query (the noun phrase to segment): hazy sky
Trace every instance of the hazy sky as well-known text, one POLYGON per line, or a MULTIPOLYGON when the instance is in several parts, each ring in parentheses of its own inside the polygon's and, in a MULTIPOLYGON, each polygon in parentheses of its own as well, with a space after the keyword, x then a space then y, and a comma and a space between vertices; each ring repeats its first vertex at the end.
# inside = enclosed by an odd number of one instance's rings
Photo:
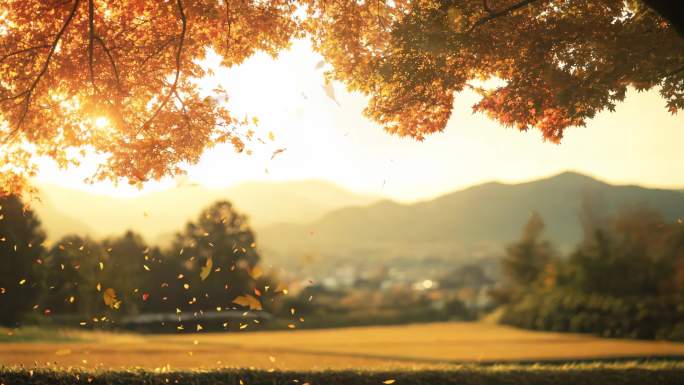
MULTIPOLYGON (((657 187, 684 188, 684 115, 670 116, 656 92, 643 93, 629 92, 625 102, 618 105, 615 113, 602 113, 584 127, 568 129, 561 145, 543 142, 537 130, 524 133, 502 127, 480 114, 474 115, 470 112, 477 95, 463 94, 457 96, 452 118, 444 132, 430 136, 422 143, 389 135, 361 114, 366 101, 363 95, 348 93, 342 84, 334 83, 334 89, 339 105, 325 94, 322 69, 315 69, 321 59, 304 42, 297 42, 290 51, 282 53, 277 60, 260 53, 238 68, 219 72, 211 82, 220 82, 232 96, 229 103, 238 116, 245 114, 258 116, 260 121, 257 133, 267 144, 252 143, 253 155, 236 154, 229 145, 209 150, 198 165, 189 169, 189 179, 194 182, 217 187, 253 180, 325 179, 357 192, 379 194, 405 201, 427 198, 475 184, 492 180, 512 182, 529 180, 572 169, 615 183, 631 183, 657 187), (273 151, 280 148, 287 149, 270 160, 273 151), (274 133, 275 141, 267 140, 269 130, 274 133)), ((59 171, 46 162, 38 181, 118 195, 138 194, 127 186, 115 188, 108 184, 89 186, 80 182, 93 169, 86 166, 78 170, 59 171)), ((169 180, 151 184, 145 189, 154 190, 173 187, 177 182, 169 180)))

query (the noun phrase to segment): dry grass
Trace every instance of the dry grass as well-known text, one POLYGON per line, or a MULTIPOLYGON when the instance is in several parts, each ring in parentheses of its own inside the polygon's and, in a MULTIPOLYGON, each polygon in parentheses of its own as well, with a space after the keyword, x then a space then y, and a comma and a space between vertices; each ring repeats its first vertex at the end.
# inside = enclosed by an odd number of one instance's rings
POLYGON ((495 366, 465 365, 435 370, 408 370, 404 369, 379 371, 352 370, 318 371, 291 371, 244 369, 194 370, 178 371, 120 370, 50 369, 0 368, 0 383, 16 385, 72 385, 76 384, 93 385, 165 385, 174 384, 215 385, 381 385, 389 384, 402 385, 560 385, 681 385, 684 381, 684 364, 669 362, 626 362, 617 364, 600 363, 568 365, 509 365, 495 366))
POLYGON ((581 335, 525 331, 502 326, 479 323, 463 323, 451 322, 414 325, 269 332, 235 332, 216 334, 142 335, 81 332, 69 334, 75 341, 51 342, 11 342, 3 344, 0 350, 0 362, 4 365, 23 365, 27 367, 79 367, 113 369, 126 369, 132 367, 186 369, 246 368, 286 370, 362 369, 379 370, 418 369, 445 369, 464 362, 504 362, 663 357, 684 357, 684 343, 604 339, 581 335))

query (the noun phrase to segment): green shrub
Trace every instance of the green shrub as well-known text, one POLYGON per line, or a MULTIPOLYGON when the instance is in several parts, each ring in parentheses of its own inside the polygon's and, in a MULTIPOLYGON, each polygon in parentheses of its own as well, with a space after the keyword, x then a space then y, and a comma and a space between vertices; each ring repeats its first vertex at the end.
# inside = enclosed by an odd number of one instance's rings
POLYGON ((500 321, 505 324, 530 329, 566 332, 589 333, 605 337, 618 338, 663 339, 680 340, 684 339, 684 310, 681 305, 682 298, 673 297, 619 298, 607 296, 584 294, 562 289, 549 290, 526 294, 520 301, 506 306, 500 321))

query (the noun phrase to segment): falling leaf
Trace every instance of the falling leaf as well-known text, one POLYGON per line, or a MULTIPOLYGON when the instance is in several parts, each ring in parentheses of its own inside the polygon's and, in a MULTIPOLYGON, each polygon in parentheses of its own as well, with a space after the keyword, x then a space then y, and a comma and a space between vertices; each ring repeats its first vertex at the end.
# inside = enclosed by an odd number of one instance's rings
POLYGON ((249 270, 249 275, 255 280, 259 278, 263 275, 263 269, 258 265, 255 266, 249 270))
POLYGON ((150 271, 150 269, 147 265, 143 265, 143 267, 146 271, 150 271))
POLYGON ((331 81, 326 80, 323 86, 322 87, 324 90, 327 96, 332 100, 339 106, 341 106, 336 98, 334 88, 331 81))
POLYGON ((271 131, 269 131, 268 135, 268 139, 272 141, 275 141, 275 136, 273 132, 271 131))
POLYGON ((20 284, 18 285, 23 285, 25 284, 27 280, 25 279, 21 279, 18 283, 20 284))
POLYGON ((99 262, 99 267, 101 271, 104 269, 104 265, 103 262, 99 262))
POLYGON ((252 310, 262 310, 262 305, 260 301, 254 297, 250 295, 246 294, 248 295, 239 296, 234 299, 233 302, 234 303, 238 305, 248 307, 252 310))
POLYGON ((384 381, 383 380, 383 384, 388 385, 395 383, 395 379, 388 379, 384 381))
POLYGON ((322 60, 320 61, 316 64, 315 69, 319 69, 322 68, 325 64, 325 62, 326 61, 322 60))
POLYGON ((212 258, 208 258, 205 265, 201 268, 200 275, 201 280, 204 281, 208 277, 211 272, 211 271, 213 264, 212 258))
POLYGON ((279 148, 281 149, 276 149, 273 153, 271 159, 272 160, 279 154, 284 152, 287 149, 285 148, 279 148))
POLYGON ((142 299, 144 302, 148 300, 149 298, 149 294, 147 293, 143 293, 142 295, 142 299))
POLYGON ((115 309, 119 309, 121 302, 121 301, 117 299, 115 290, 112 288, 108 288, 104 291, 103 296, 103 298, 105 305, 110 307, 111 308, 115 309))

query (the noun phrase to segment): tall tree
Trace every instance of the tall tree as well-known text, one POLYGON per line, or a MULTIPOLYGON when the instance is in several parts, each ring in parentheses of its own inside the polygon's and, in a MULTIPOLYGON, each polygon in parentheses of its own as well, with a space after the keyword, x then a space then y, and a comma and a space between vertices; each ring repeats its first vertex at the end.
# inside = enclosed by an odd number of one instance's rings
POLYGON ((667 224, 659 213, 645 207, 627 207, 616 216, 605 222, 589 225, 589 230, 585 232, 585 238, 569 258, 569 272, 572 276, 569 280, 576 288, 587 293, 596 293, 618 297, 641 296, 651 296, 681 294, 681 270, 684 265, 684 232, 680 224, 667 224))
POLYGON ((515 290, 526 290, 534 287, 544 275, 545 271, 552 261, 555 254, 551 244, 541 238, 544 230, 544 224, 541 218, 537 213, 533 213, 530 217, 524 229, 521 239, 517 242, 511 245, 506 248, 506 255, 502 261, 503 275, 508 285, 515 290))
POLYGON ((456 93, 471 88, 483 96, 473 108, 508 126, 524 130, 536 128, 549 140, 559 141, 567 127, 583 125, 603 109, 612 110, 630 87, 642 90, 658 87, 668 109, 673 113, 684 107, 684 46, 682 14, 666 0, 398 0, 340 1, 318 0, 125 0, 114 2, 99 0, 5 0, 0 3, 0 185, 4 190, 18 191, 35 169, 34 158, 45 155, 65 166, 76 163, 84 152, 99 154, 103 160, 93 179, 126 179, 133 184, 182 172, 181 164, 198 162, 203 149, 228 141, 240 152, 251 132, 238 129, 247 122, 228 113, 223 89, 204 90, 197 80, 208 74, 201 62, 210 48, 222 56, 222 66, 238 65, 258 50, 273 54, 289 45, 292 38, 311 37, 315 48, 332 66, 327 77, 345 82, 349 88, 371 96, 365 113, 392 133, 421 139, 431 133, 443 130, 450 117, 456 93))
POLYGON ((23 204, 17 197, 9 196, 0 199, 0 325, 15 326, 32 307, 37 304, 42 286, 42 268, 44 249, 42 244, 46 237, 40 228, 40 223, 33 212, 25 210, 23 204))
POLYGON ((121 236, 105 240, 102 244, 106 252, 104 276, 101 282, 102 289, 109 288, 113 289, 121 303, 119 311, 112 313, 117 315, 126 314, 137 314, 140 310, 142 293, 151 285, 158 284, 153 281, 151 272, 161 263, 151 251, 144 241, 141 236, 131 231, 128 231, 121 236))
POLYGON ((96 242, 90 239, 72 235, 59 240, 50 250, 46 259, 45 289, 42 296, 42 304, 55 315, 80 315, 88 319, 96 315, 97 310, 102 310, 102 294, 97 291, 97 284, 102 278, 106 254, 103 248, 96 242))
POLYGON ((231 307, 236 296, 249 295, 255 296, 256 280, 261 275, 257 266, 260 258, 256 249, 255 237, 245 216, 237 212, 229 202, 220 201, 205 209, 198 217, 196 221, 188 223, 183 231, 177 234, 170 257, 181 259, 182 277, 172 284, 179 286, 183 285, 186 289, 184 309, 211 310, 217 307, 231 307))

